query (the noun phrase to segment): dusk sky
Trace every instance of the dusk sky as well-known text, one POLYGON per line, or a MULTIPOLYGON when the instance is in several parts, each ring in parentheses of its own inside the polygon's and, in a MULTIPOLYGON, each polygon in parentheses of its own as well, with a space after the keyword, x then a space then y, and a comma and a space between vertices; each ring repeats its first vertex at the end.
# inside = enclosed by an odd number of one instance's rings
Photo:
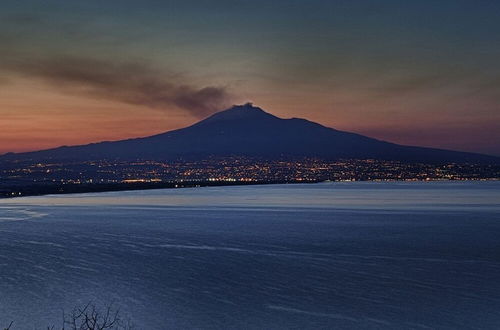
POLYGON ((355 132, 397 143, 470 151, 500 155, 500 0, 364 1, 188 1, 46 1, 2 0, 0 6, 0 152, 37 150, 44 148, 150 135, 186 126, 230 105, 249 101, 279 117, 302 117, 337 129, 355 132))

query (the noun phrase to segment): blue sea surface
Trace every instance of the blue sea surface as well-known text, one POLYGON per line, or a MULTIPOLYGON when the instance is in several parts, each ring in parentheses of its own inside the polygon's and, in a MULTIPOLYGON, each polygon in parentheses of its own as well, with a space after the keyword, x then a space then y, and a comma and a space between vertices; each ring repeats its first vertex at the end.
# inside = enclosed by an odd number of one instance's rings
POLYGON ((214 187, 29 197, 0 201, 0 328, 15 320, 13 329, 41 329, 53 324, 59 327, 62 312, 92 301, 99 305, 112 303, 140 329, 499 329, 500 325, 500 182, 426 182, 352 183, 308 184, 214 187))

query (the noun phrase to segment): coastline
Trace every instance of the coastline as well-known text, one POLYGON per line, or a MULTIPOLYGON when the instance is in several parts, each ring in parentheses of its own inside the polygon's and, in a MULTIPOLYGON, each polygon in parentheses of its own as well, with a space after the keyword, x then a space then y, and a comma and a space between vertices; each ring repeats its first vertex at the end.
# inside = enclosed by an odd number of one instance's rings
POLYGON ((279 184, 318 183, 323 181, 315 180, 281 180, 277 181, 193 181, 171 182, 148 182, 126 183, 87 184, 60 184, 30 185, 4 188, 3 191, 0 187, 0 200, 25 197, 36 196, 72 194, 107 192, 145 190, 164 189, 194 188, 199 187, 226 186, 262 185, 279 184))
POLYGON ((305 184, 327 182, 406 182, 431 182, 438 181, 442 182, 473 181, 499 181, 500 178, 483 178, 479 179, 462 179, 458 180, 440 179, 427 180, 411 179, 400 180, 394 179, 378 180, 340 180, 336 181, 326 180, 280 180, 268 181, 264 180, 260 181, 183 181, 161 182, 108 183, 100 184, 37 184, 22 186, 0 188, 0 200, 25 197, 53 195, 60 195, 107 192, 129 191, 163 189, 193 188, 202 187, 231 186, 260 185, 289 184, 305 184))

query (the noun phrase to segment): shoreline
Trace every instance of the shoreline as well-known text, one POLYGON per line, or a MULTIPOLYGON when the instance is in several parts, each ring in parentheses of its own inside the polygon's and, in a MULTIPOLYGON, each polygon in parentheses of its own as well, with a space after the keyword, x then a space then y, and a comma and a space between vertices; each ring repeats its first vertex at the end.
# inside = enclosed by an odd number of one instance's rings
POLYGON ((86 184, 60 184, 30 185, 4 188, 4 191, 0 190, 0 200, 27 197, 54 195, 60 195, 107 192, 132 191, 162 189, 173 189, 188 188, 207 187, 230 186, 263 185, 288 184, 308 184, 326 182, 458 182, 495 181, 499 181, 500 178, 485 178, 483 179, 469 179, 453 180, 445 179, 425 180, 411 179, 399 180, 395 179, 379 180, 340 180, 336 181, 326 180, 286 180, 264 181, 193 181, 171 182, 148 182, 126 183, 86 184))
POLYGON ((90 184, 82 184, 30 185, 13 188, 9 190, 0 192, 0 200, 27 197, 53 195, 62 195, 88 193, 113 192, 126 191, 152 190, 157 189, 174 189, 189 188, 206 187, 229 186, 261 185, 284 184, 317 183, 325 181, 301 180, 281 180, 279 181, 195 181, 173 182, 151 182, 129 183, 90 184))

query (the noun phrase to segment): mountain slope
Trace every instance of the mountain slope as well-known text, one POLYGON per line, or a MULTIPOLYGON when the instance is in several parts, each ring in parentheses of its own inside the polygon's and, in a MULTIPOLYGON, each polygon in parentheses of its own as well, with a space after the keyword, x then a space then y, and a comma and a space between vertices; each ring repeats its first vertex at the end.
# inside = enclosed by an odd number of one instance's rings
POLYGON ((64 147, 28 153, 3 155, 0 159, 39 160, 76 160, 119 159, 127 160, 138 159, 169 159, 181 157, 200 158, 211 156, 243 155, 268 158, 289 157, 316 157, 328 159, 345 158, 365 158, 426 162, 500 162, 498 157, 428 148, 404 146, 370 138, 357 134, 340 131, 303 119, 280 119, 249 103, 219 112, 191 126, 153 136, 112 142, 104 142, 80 146, 64 147))

